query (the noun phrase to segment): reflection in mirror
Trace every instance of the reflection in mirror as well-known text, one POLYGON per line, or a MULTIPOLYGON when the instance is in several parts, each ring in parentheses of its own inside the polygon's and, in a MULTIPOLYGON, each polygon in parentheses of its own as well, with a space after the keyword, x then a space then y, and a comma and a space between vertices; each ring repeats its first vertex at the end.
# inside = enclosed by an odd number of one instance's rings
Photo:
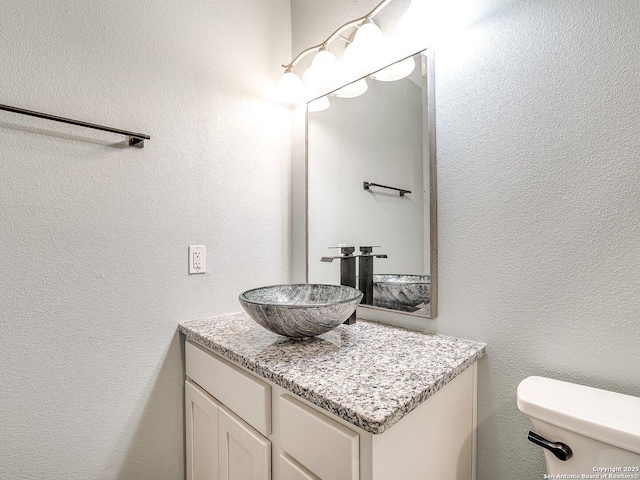
POLYGON ((434 87, 432 53, 424 51, 406 60, 338 90, 319 106, 318 100, 310 103, 307 115, 307 261, 308 283, 349 284, 362 290, 364 294, 363 304, 358 309, 361 316, 369 309, 388 309, 408 314, 434 318, 436 314, 437 273, 436 226, 434 87), (342 251, 349 253, 351 248, 333 249, 329 247, 355 247, 356 261, 339 258, 342 251), (416 65, 411 74, 400 79, 405 73, 410 59, 416 65), (339 95, 356 90, 363 92, 359 96, 339 95), (357 278, 354 267, 358 263, 357 278))

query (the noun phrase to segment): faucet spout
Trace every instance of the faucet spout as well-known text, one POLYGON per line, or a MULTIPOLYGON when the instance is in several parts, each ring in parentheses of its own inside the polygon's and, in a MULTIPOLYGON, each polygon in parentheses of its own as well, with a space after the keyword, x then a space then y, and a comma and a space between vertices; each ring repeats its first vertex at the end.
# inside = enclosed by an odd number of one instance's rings
MULTIPOLYGON (((326 257, 321 257, 321 262, 331 263, 335 259, 340 259, 340 274, 341 278, 340 285, 356 288, 356 258, 353 254, 355 247, 345 246, 340 247, 329 247, 332 248, 340 248, 341 254, 340 256, 326 257)), ((346 324, 354 324, 356 320, 356 313, 354 312, 349 319, 344 322, 346 324)))
POLYGON ((387 254, 377 254, 371 253, 376 246, 361 246, 360 249, 361 255, 359 255, 359 288, 363 294, 363 299, 361 303, 367 305, 373 305, 373 258, 388 258, 387 254))

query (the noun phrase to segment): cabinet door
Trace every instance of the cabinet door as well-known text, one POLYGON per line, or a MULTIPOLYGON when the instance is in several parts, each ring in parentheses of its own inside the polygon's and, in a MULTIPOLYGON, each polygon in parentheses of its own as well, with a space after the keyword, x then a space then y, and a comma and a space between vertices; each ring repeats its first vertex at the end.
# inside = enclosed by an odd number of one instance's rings
POLYGON ((219 439, 219 480, 271 480, 271 443, 238 417, 222 406, 219 409, 218 423, 219 439))
POLYGON ((309 471, 286 453, 283 451, 280 455, 280 461, 282 476, 282 480, 320 480, 319 478, 309 471))
POLYGON ((218 411, 220 404, 194 383, 186 380, 185 384, 186 422, 186 446, 187 480, 218 480, 218 454, 219 450, 218 421, 218 411))

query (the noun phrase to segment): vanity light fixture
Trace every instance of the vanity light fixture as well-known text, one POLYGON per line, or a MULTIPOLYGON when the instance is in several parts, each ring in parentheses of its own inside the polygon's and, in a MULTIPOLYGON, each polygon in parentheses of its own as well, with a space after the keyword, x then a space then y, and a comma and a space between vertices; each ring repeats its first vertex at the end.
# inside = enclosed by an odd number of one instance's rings
POLYGON ((304 72, 303 77, 305 83, 311 84, 320 88, 330 86, 338 73, 338 63, 337 59, 333 53, 329 51, 326 47, 322 47, 315 55, 309 68, 304 72))
POLYGON ((368 89, 368 85, 365 79, 360 79, 345 86, 334 92, 334 96, 341 98, 353 98, 361 95, 365 93, 368 89))
MULTIPOLYGON (((329 51, 329 45, 341 35, 347 28, 358 27, 349 40, 344 55, 347 69, 355 67, 354 71, 363 71, 372 68, 391 52, 391 46, 378 26, 374 23, 373 18, 393 0, 383 0, 374 9, 364 16, 346 23, 338 28, 322 43, 308 48, 300 53, 288 65, 282 65, 285 72, 279 84, 280 98, 287 103, 301 103, 305 101, 304 96, 305 86, 321 89, 329 87, 338 82, 340 75, 338 62, 334 54, 329 51), (305 85, 293 70, 300 60, 311 53, 316 53, 311 65, 304 74, 305 85)), ((383 81, 397 80, 410 74, 415 66, 411 58, 380 71, 373 78, 383 81)), ((336 91, 337 96, 348 98, 364 93, 366 89, 366 81, 362 80, 336 91)), ((409 16, 424 12, 423 8, 414 4, 421 4, 426 0, 413 0, 410 5, 404 23, 410 23, 410 28, 420 23, 420 15, 415 18, 409 16)))
POLYGON ((309 112, 320 112, 325 110, 330 107, 330 102, 327 96, 324 96, 319 98, 308 103, 308 107, 307 107, 309 112))
POLYGON ((279 96, 281 101, 292 104, 301 103, 304 101, 304 93, 302 81, 297 74, 294 73, 292 67, 288 67, 285 71, 279 82, 278 87, 279 96))
POLYGON ((429 28, 425 28, 425 23, 430 17, 426 0, 413 0, 410 4, 406 12, 401 16, 397 26, 397 35, 404 43, 415 44, 424 44, 426 41, 426 33, 429 28))
POLYGON ((381 30, 371 19, 367 19, 357 29, 353 38, 345 50, 344 55, 346 61, 364 70, 371 70, 379 59, 380 55, 386 53, 387 46, 385 37, 381 30))
POLYGON ((391 81, 395 81, 406 77, 412 73, 416 65, 413 56, 391 65, 371 75, 371 78, 379 81, 383 81, 387 82, 391 81))

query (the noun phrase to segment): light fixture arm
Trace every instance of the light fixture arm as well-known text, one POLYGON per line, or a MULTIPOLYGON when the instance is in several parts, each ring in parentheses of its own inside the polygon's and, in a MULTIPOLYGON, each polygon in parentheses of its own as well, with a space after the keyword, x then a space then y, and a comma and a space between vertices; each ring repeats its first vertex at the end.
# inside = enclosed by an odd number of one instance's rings
POLYGON ((294 58, 290 64, 286 65, 282 65, 282 67, 288 70, 293 68, 298 62, 308 54, 319 51, 321 48, 325 47, 341 34, 346 29, 353 26, 370 19, 377 14, 393 0, 383 0, 371 11, 366 15, 351 21, 341 26, 337 29, 322 43, 308 48, 303 51, 294 58))

